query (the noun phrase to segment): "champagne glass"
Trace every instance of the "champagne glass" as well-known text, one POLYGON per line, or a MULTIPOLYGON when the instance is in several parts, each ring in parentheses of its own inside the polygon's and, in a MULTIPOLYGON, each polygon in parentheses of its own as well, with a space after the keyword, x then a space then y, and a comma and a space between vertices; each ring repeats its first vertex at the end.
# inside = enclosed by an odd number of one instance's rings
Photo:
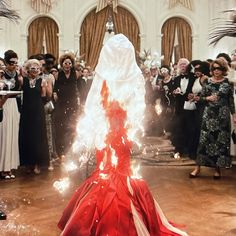
POLYGON ((5 82, 4 79, 0 78, 0 91, 2 91, 5 86, 5 82))
POLYGON ((212 91, 212 94, 215 98, 214 102, 215 101, 216 102, 217 101, 219 97, 217 96, 219 96, 219 92, 218 91, 214 91, 213 93, 212 91))
POLYGON ((7 85, 8 91, 10 91, 13 85, 12 81, 11 80, 7 80, 6 78, 5 83, 7 85))

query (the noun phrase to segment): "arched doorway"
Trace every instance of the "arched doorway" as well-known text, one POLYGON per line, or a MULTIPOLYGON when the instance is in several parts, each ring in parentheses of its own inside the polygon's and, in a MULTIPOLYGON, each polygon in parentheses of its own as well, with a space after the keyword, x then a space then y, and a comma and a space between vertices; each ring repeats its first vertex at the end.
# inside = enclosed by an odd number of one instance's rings
MULTIPOLYGON (((80 50, 80 55, 84 55, 84 59, 87 65, 91 66, 93 69, 96 66, 101 48, 102 48, 103 41, 106 29, 106 24, 108 19, 109 13, 109 7, 106 8, 97 13, 96 14, 96 9, 92 10, 86 17, 83 22, 81 27, 80 50)), ((114 28, 115 34, 122 33, 127 36, 134 46, 136 51, 140 51, 140 40, 138 23, 132 14, 127 10, 121 7, 117 7, 117 13, 113 13, 113 18, 114 28)))
POLYGON ((171 61, 172 63, 177 62, 181 58, 187 58, 188 60, 192 60, 192 31, 190 26, 187 21, 179 17, 173 17, 169 19, 163 24, 161 32, 162 32, 162 55, 164 55, 164 64, 169 65, 170 65, 171 61))
POLYGON ((58 37, 59 29, 57 23, 52 19, 48 17, 40 17, 36 19, 30 24, 28 31, 28 57, 32 55, 38 54, 41 53, 49 53, 53 54, 57 59, 59 55, 59 41, 58 37))

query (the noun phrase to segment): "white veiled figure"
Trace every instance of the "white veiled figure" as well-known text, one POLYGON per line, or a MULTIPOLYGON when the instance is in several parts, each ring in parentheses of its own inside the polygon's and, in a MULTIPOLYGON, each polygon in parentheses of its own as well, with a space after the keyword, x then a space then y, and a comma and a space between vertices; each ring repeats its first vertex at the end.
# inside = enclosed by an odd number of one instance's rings
POLYGON ((127 121, 126 126, 128 129, 128 136, 131 141, 135 141, 135 136, 138 130, 142 129, 142 122, 145 105, 144 96, 145 92, 144 85, 144 80, 141 71, 136 62, 134 48, 132 44, 128 39, 128 38, 121 34, 117 34, 107 40, 101 51, 99 59, 95 71, 95 76, 85 104, 84 114, 78 123, 77 130, 78 135, 77 140, 74 145, 75 151, 79 149, 81 145, 87 148, 95 148, 100 149, 105 146, 104 141, 108 131, 108 123, 105 117, 105 114, 101 104, 101 92, 103 81, 106 81, 109 91, 109 99, 118 101, 122 106, 125 111, 127 111, 127 121))

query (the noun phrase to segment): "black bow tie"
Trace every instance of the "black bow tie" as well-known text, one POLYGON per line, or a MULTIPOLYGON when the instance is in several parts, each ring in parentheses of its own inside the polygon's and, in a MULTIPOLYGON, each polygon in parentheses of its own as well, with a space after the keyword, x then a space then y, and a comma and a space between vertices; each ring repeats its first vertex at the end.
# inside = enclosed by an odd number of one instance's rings
POLYGON ((181 79, 187 79, 189 78, 185 75, 181 75, 180 78, 181 79))

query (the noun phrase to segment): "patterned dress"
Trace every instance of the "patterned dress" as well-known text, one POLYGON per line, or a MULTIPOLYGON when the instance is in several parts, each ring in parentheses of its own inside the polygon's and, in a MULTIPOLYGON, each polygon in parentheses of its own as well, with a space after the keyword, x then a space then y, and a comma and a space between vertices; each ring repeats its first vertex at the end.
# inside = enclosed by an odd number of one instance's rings
POLYGON ((230 148, 231 131, 230 114, 236 113, 235 112, 233 93, 233 86, 229 83, 228 79, 218 83, 214 83, 211 79, 209 81, 203 89, 201 96, 202 99, 213 94, 217 94, 218 98, 217 102, 207 102, 203 113, 201 131, 199 144, 198 149, 198 153, 196 163, 201 166, 216 167, 224 167, 228 168, 231 167, 230 148))

